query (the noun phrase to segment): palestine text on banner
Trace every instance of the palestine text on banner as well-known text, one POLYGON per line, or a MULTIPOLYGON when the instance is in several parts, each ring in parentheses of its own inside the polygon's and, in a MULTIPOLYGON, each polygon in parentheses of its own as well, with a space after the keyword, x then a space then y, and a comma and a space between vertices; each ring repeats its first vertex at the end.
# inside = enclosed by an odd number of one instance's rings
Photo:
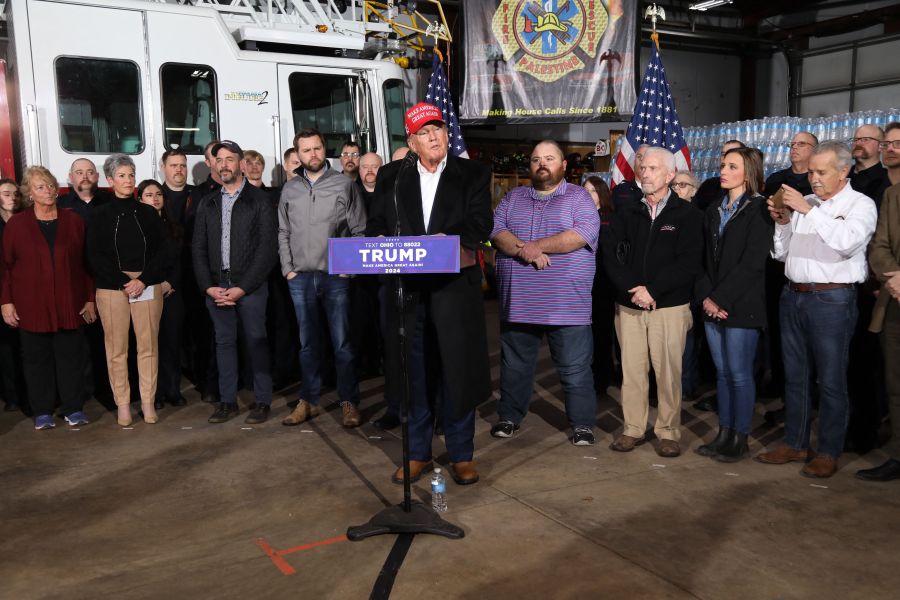
POLYGON ((458 273, 460 269, 460 247, 459 236, 426 236, 329 238, 328 243, 329 274, 413 274, 436 273, 458 273))
POLYGON ((633 116, 614 162, 612 173, 612 182, 613 186, 625 180, 633 180, 635 175, 632 168, 634 154, 638 147, 643 144, 662 147, 675 153, 677 170, 690 170, 690 153, 683 136, 683 132, 665 75, 665 71, 656 44, 652 44, 650 61, 642 79, 640 93, 636 102, 633 116))

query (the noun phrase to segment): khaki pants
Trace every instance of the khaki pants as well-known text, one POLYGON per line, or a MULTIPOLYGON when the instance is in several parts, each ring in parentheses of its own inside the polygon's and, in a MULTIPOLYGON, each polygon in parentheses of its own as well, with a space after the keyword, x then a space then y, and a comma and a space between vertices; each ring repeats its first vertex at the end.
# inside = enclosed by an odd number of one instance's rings
MULTIPOLYGON (((146 405, 155 401, 158 372, 158 341, 159 325, 164 303, 161 286, 154 285, 154 299, 130 304, 127 296, 123 290, 97 289, 96 294, 96 303, 103 328, 109 377, 116 404, 120 406, 129 404, 131 400, 128 365, 129 326, 133 322, 137 344, 137 357, 141 402, 146 405)), ((127 273, 130 277, 135 278, 141 273, 127 273)))
POLYGON ((649 369, 651 362, 656 375, 657 386, 658 412, 654 430, 657 438, 678 441, 680 437, 680 428, 682 360, 687 332, 693 324, 689 304, 647 311, 616 305, 615 327, 621 348, 623 374, 622 403, 625 427, 623 433, 631 437, 643 438, 646 431, 649 413, 649 369))

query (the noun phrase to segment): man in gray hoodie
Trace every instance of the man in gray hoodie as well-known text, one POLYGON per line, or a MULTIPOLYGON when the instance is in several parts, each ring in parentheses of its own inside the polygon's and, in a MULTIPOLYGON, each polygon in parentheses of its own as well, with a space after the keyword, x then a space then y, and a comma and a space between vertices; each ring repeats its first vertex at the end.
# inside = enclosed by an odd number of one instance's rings
POLYGON ((355 182, 330 167, 325 154, 325 139, 316 129, 302 129, 293 140, 301 165, 298 176, 284 184, 278 207, 279 234, 279 255, 283 274, 287 280, 299 327, 302 380, 297 408, 281 422, 285 425, 298 425, 320 413, 319 400, 321 382, 320 361, 322 346, 320 308, 324 311, 333 346, 339 396, 342 408, 342 422, 346 428, 360 425, 358 385, 355 374, 354 359, 349 332, 349 279, 345 276, 328 274, 328 239, 332 237, 364 236, 366 222, 365 209, 355 182))

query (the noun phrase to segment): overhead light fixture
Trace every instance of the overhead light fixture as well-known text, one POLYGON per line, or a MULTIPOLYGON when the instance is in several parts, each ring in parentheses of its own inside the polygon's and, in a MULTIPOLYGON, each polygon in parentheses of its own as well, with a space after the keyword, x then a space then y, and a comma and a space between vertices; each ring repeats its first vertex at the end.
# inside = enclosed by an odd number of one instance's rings
POLYGON ((705 11, 711 8, 714 8, 725 5, 729 5, 733 3, 733 0, 705 0, 689 6, 689 10, 705 11))

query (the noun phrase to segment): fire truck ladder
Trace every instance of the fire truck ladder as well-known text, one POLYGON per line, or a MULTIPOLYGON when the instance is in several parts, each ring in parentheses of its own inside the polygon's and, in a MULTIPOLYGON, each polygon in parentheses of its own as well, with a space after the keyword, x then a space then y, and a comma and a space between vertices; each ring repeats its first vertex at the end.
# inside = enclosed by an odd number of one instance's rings
POLYGON ((440 0, 424 0, 435 7, 438 19, 431 21, 417 10, 415 0, 151 0, 159 3, 215 9, 240 42, 270 43, 331 48, 373 56, 380 53, 403 54, 409 49, 420 51, 424 49, 428 38, 433 38, 435 44, 439 41, 452 42, 440 0))

